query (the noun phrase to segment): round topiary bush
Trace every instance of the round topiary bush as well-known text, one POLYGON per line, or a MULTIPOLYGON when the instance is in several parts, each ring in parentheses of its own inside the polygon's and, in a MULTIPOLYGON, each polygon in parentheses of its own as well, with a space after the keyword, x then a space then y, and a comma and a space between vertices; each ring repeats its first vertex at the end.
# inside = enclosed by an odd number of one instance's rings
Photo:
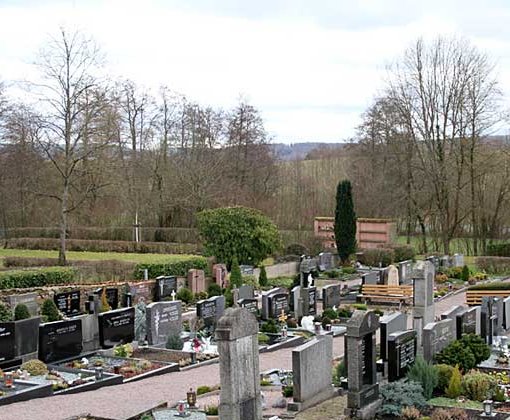
POLYGON ((216 283, 211 283, 208 288, 207 291, 208 296, 210 297, 217 296, 221 296, 222 294, 222 290, 221 286, 216 283))
POLYGON ((57 321, 61 319, 61 315, 56 305, 52 299, 45 299, 41 307, 41 314, 43 318, 44 322, 52 322, 57 321))
POLYGON ((182 288, 177 292, 176 297, 177 299, 182 301, 187 304, 189 304, 193 299, 193 294, 191 290, 187 288, 182 288))
POLYGON ((19 304, 15 307, 14 316, 14 320, 17 321, 27 319, 31 317, 31 316, 27 307, 25 304, 19 304))

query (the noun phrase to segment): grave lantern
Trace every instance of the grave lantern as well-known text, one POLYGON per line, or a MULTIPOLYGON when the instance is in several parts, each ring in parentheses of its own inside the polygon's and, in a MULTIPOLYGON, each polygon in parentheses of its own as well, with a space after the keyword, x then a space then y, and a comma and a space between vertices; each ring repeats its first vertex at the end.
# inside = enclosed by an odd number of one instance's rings
POLYGON ((483 403, 484 413, 481 415, 484 417, 492 417, 496 415, 492 412, 493 408, 493 401, 491 400, 484 400, 483 403))
POLYGON ((196 392, 195 393, 191 387, 188 393, 187 391, 187 402, 189 407, 191 408, 195 408, 196 400, 197 397, 196 392))

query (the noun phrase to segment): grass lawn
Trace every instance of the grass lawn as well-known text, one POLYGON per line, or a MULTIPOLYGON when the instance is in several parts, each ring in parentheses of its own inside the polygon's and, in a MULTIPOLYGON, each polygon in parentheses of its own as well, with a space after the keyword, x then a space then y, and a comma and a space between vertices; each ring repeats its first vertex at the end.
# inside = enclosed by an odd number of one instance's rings
MULTIPOLYGON (((105 252, 87 252, 67 251, 67 260, 116 260, 137 263, 166 263, 187 260, 196 257, 196 255, 176 254, 148 254, 127 253, 105 252)), ((45 258, 58 258, 58 251, 42 250, 1 249, 0 250, 0 258, 7 257, 45 258)))
POLYGON ((437 397, 429 400, 428 399, 428 403, 433 406, 452 407, 471 409, 483 410, 483 404, 477 401, 467 400, 464 402, 458 402, 457 400, 444 397, 437 397))

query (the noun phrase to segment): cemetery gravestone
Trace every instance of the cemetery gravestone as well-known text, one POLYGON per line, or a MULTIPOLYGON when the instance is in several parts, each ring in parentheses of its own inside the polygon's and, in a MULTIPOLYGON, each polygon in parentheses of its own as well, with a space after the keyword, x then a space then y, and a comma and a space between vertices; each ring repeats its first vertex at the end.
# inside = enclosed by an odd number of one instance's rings
POLYGON ((172 292, 177 292, 177 278, 174 276, 160 276, 156 278, 155 291, 155 301, 159 301, 163 300, 172 296, 172 292))
POLYGON ((481 314, 481 335, 487 344, 492 345, 494 332, 494 319, 495 317, 493 313, 494 310, 493 305, 494 297, 482 297, 481 314))
POLYGON ((219 285, 220 287, 225 288, 228 286, 227 283, 227 272, 228 274, 227 268, 225 264, 214 264, 213 267, 213 277, 215 281, 215 283, 219 285))
POLYGON ((243 285, 239 287, 239 299, 253 299, 255 295, 254 294, 254 287, 251 285, 243 285))
POLYGON ((275 319, 282 314, 282 310, 286 315, 289 311, 289 297, 288 293, 276 293, 269 296, 268 300, 269 314, 269 318, 275 319))
POLYGON ((101 347, 106 348, 110 348, 120 344, 124 344, 132 342, 135 337, 135 308, 124 308, 121 309, 110 311, 99 314, 98 318, 99 322, 99 339, 101 347))
POLYGON ((240 265, 240 270, 242 275, 254 275, 254 267, 250 265, 240 265))
POLYGON ((371 271, 362 275, 362 284, 371 285, 375 285, 379 284, 380 278, 379 273, 375 271, 371 271))
POLYGON ((241 299, 238 301, 238 305, 242 308, 244 308, 248 310, 248 311, 256 316, 257 316, 258 312, 258 300, 254 298, 252 299, 241 299))
POLYGON ((323 287, 322 290, 323 309, 336 307, 337 309, 340 305, 341 299, 340 300, 341 292, 341 284, 335 284, 333 285, 328 285, 323 287))
POLYGON ((510 297, 508 297, 503 300, 504 312, 504 326, 505 330, 509 330, 510 328, 510 297))
POLYGON ((22 304, 26 305, 28 309, 31 316, 38 316, 39 308, 37 302, 37 297, 38 297, 37 293, 25 293, 27 294, 13 295, 7 297, 9 306, 14 310, 14 309, 18 304, 22 304))
POLYGON ((14 322, 15 334, 15 340, 16 356, 26 360, 32 359, 37 357, 39 334, 39 329, 41 318, 39 317, 31 317, 31 318, 20 320, 14 322))
POLYGON ((480 335, 480 309, 482 309, 478 306, 467 309, 466 308, 463 312, 456 315, 456 339, 460 339, 463 334, 473 334, 480 335))
POLYGON ((426 361, 431 362, 433 361, 434 356, 451 343, 455 339, 454 330, 454 321, 451 319, 445 319, 440 321, 427 324, 423 329, 422 337, 423 343, 423 356, 426 361))
POLYGON ((400 312, 396 312, 391 314, 383 316, 379 318, 380 328, 380 356, 383 361, 388 361, 388 344, 389 336, 394 333, 401 331, 405 331, 407 328, 407 315, 400 312))
POLYGON ((454 267, 463 267, 464 265, 464 258, 463 254, 454 254, 453 259, 453 263, 454 267))
POLYGON ((133 284, 130 285, 130 292, 132 296, 133 304, 137 304, 141 302, 147 302, 151 300, 152 296, 149 284, 145 282, 133 284))
POLYGON ((119 290, 116 288, 106 288, 105 292, 107 301, 112 310, 118 309, 119 305, 119 290))
POLYGON ((205 300, 198 301, 196 306, 197 312, 197 316, 203 320, 206 327, 210 327, 214 325, 218 319, 222 316, 225 310, 225 296, 215 296, 205 300))
POLYGON ((495 323, 494 335, 498 336, 503 334, 504 314, 504 304, 503 299, 499 298, 494 298, 494 309, 495 307, 494 313, 496 318, 495 323))
POLYGON ((301 313, 302 309, 301 298, 301 287, 299 286, 294 286, 291 290, 290 294, 289 305, 289 309, 294 312, 294 316, 295 318, 299 318, 304 315, 301 313))
POLYGON ((329 270, 333 267, 332 260, 332 253, 330 252, 323 252, 319 254, 319 270, 321 271, 325 271, 329 270))
POLYGON ((388 336, 388 378, 389 382, 395 381, 404 377, 406 374, 409 367, 413 365, 416 358, 417 347, 417 336, 416 331, 412 330, 393 333, 388 336))
POLYGON ((412 269, 412 262, 411 260, 407 260, 398 263, 399 277, 401 285, 402 284, 410 284, 412 281, 412 275, 411 277, 412 269))
POLYGON ((293 403, 289 405, 289 410, 300 411, 333 397, 334 393, 334 389, 331 383, 331 373, 333 338, 332 336, 322 336, 314 338, 310 341, 296 348, 292 352, 293 390, 293 403))
POLYGON ((205 278, 205 273, 203 270, 195 269, 189 269, 187 277, 188 285, 191 290, 194 294, 206 291, 205 278))
POLYGON ((459 305, 453 307, 448 311, 442 314, 441 315, 441 319, 452 319, 454 322, 453 326, 454 328, 454 337, 458 337, 459 334, 457 330, 458 325, 457 322, 457 315, 463 313, 465 309, 463 306, 459 305))
POLYGON ((75 290, 77 291, 72 291, 60 293, 56 293, 54 296, 54 301, 59 311, 68 316, 73 316, 81 314, 81 307, 80 303, 81 299, 79 290, 75 290))
MULTIPOLYGON (((275 308, 271 308, 272 300, 272 296, 277 295, 281 295, 286 294, 288 297, 287 289, 283 288, 274 288, 270 290, 262 293, 262 304, 261 317, 263 320, 267 320, 272 317, 274 309, 275 308)), ((288 310, 288 298, 287 300, 287 312, 288 310)))
POLYGON ((215 335, 218 346, 220 369, 220 398, 219 415, 220 419, 237 420, 259 420, 262 416, 259 369, 258 324, 255 318, 244 308, 229 308, 218 321, 215 335))
POLYGON ((14 322, 4 322, 0 324, 0 362, 11 360, 15 358, 15 335, 14 322))
MULTIPOLYGON (((304 300, 305 304, 304 309, 305 315, 316 315, 317 311, 317 287, 312 287, 308 288, 301 289, 304 291, 304 300)), ((285 297, 288 303, 288 296, 285 297)), ((288 306, 286 311, 288 313, 288 306)), ((280 311, 281 314, 281 308, 280 311)))
POLYGON ((398 286, 399 284, 399 274, 398 269, 394 265, 390 265, 387 269, 387 276, 386 274, 387 280, 387 284, 390 286, 398 286))
POLYGON ((166 342, 169 336, 179 336, 182 329, 182 312, 181 301, 173 301, 169 302, 157 302, 147 305, 146 309, 147 323, 147 335, 149 344, 154 345, 166 342))
POLYGON ((38 358, 43 362, 48 363, 63 359, 74 357, 79 355, 82 350, 82 323, 80 319, 59 321, 41 324, 39 334, 39 353, 38 358))
POLYGON ((415 266, 412 274, 413 280, 413 329, 417 331, 418 335, 417 340, 417 344, 419 351, 422 347, 422 332, 425 325, 434 321, 434 298, 433 294, 434 288, 435 270, 433 264, 429 261, 420 261, 415 266))
POLYGON ((347 323, 347 329, 345 337, 346 343, 346 350, 348 381, 347 415, 351 415, 356 418, 365 419, 373 418, 381 402, 379 398, 379 387, 376 376, 376 332, 379 327, 379 322, 376 314, 372 311, 362 311, 356 310, 350 319, 347 323))

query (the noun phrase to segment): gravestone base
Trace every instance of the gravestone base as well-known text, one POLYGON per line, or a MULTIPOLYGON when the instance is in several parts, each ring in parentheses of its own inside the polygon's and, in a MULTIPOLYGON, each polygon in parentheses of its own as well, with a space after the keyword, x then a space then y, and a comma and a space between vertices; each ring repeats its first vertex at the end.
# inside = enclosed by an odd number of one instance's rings
POLYGON ((321 403, 340 394, 336 391, 332 386, 331 389, 324 390, 321 392, 303 402, 289 402, 287 406, 288 411, 292 411, 297 412, 305 410, 313 406, 321 403))
POLYGON ((382 404, 382 399, 379 399, 359 409, 350 408, 346 408, 344 412, 345 415, 351 418, 363 420, 370 420, 375 418, 377 413, 379 409, 382 404))

